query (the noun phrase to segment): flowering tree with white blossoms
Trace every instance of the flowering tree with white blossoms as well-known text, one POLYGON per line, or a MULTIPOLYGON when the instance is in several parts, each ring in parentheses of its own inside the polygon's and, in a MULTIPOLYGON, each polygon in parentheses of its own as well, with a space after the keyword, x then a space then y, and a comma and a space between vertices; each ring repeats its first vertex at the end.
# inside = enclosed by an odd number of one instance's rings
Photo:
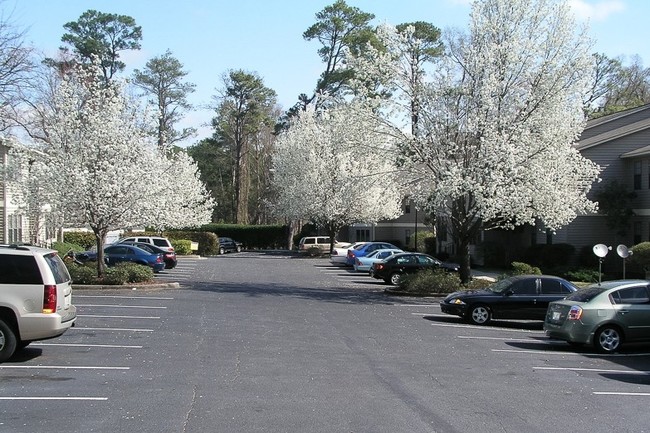
POLYGON ((398 170, 395 165, 394 143, 381 121, 369 107, 359 103, 343 104, 318 113, 311 108, 299 115, 287 130, 278 137, 273 162, 273 186, 278 194, 275 214, 294 220, 309 220, 326 229, 333 242, 337 232, 346 225, 357 223, 371 223, 383 219, 396 218, 400 213, 400 206, 402 198, 398 170))
MULTIPOLYGON (((416 184, 420 204, 447 218, 461 258, 461 280, 468 281, 470 277, 469 245, 480 229, 509 228, 539 220, 549 229, 556 229, 572 221, 578 214, 595 211, 596 205, 585 197, 600 169, 576 151, 573 145, 584 128, 583 101, 591 77, 590 44, 584 29, 577 28, 566 3, 547 0, 480 0, 473 3, 468 36, 448 37, 445 55, 423 93, 417 136, 406 134, 401 139, 408 149, 407 159, 412 174, 422 180, 416 184)), ((387 83, 399 81, 399 68, 393 62, 384 67, 374 65, 374 71, 390 71, 394 76, 381 77, 387 83)), ((377 61, 392 61, 391 56, 382 56, 377 61)))
POLYGON ((187 156, 178 156, 171 160, 157 150, 154 140, 146 132, 153 118, 140 111, 128 98, 119 83, 102 81, 100 69, 85 67, 67 75, 56 90, 48 105, 40 110, 41 133, 33 135, 45 137, 42 149, 49 174, 40 181, 50 189, 49 195, 64 216, 67 225, 79 226, 88 225, 96 236, 98 257, 98 275, 104 275, 103 250, 105 236, 109 230, 138 225, 153 225, 169 227, 184 227, 209 221, 212 202, 197 177, 195 166, 190 163, 187 156), (161 215, 172 215, 160 224, 161 215), (184 211, 178 212, 179 204, 184 204, 184 211))

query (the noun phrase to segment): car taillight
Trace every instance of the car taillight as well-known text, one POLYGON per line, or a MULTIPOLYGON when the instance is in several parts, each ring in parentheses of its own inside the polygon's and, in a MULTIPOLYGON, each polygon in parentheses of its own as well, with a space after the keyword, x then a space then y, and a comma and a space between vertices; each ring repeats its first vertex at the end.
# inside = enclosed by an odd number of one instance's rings
POLYGON ((159 255, 156 259, 156 263, 161 263, 162 261, 162 257, 160 256, 159 255))
POLYGON ((350 251, 347 252, 347 257, 351 258, 356 257, 353 255, 355 254, 350 251))
POLYGON ((572 306, 569 311, 567 318, 569 320, 580 320, 583 310, 581 307, 577 306, 572 306))
POLYGON ((384 268, 384 265, 380 263, 376 263, 378 264, 375 264, 375 268, 378 270, 380 270, 384 268))
POLYGON ((44 285, 44 292, 42 313, 47 314, 53 313, 56 311, 57 301, 57 289, 56 285, 44 285))

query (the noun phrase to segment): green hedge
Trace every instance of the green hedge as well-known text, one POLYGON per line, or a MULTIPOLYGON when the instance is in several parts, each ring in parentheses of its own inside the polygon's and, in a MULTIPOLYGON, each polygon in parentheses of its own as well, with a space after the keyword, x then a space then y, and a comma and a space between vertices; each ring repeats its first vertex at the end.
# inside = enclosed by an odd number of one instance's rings
POLYGON ((64 232, 63 239, 65 243, 75 244, 81 246, 83 250, 87 250, 92 247, 96 245, 96 241, 94 233, 90 232, 82 231, 72 231, 68 232, 64 232))
POLYGON ((188 255, 192 254, 191 245, 192 241, 185 239, 171 239, 170 241, 177 255, 188 255))
POLYGON ((227 224, 209 224, 201 227, 196 231, 204 231, 213 233, 219 237, 229 237, 242 243, 245 249, 272 249, 287 248, 287 243, 288 227, 284 225, 249 225, 227 224))

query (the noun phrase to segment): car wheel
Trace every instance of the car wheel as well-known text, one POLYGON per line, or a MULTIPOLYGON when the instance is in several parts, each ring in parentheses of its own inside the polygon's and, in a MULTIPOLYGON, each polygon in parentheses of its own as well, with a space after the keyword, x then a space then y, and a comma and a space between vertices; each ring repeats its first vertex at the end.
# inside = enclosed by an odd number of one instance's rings
POLYGON ((398 273, 394 273, 390 275, 390 279, 389 280, 390 284, 395 285, 399 285, 401 279, 401 275, 398 273))
POLYGON ((237 252, 241 252, 242 251, 242 247, 241 246, 237 246, 236 249, 237 252))
POLYGON ((483 305, 476 305, 471 307, 467 316, 467 320, 471 323, 475 325, 484 325, 490 322, 491 318, 491 311, 487 306, 483 305))
POLYGON ((14 353, 16 349, 17 344, 17 340, 14 332, 9 325, 0 319, 0 362, 4 361, 11 357, 14 353))
POLYGON ((599 329, 594 336, 594 345, 599 352, 609 353, 613 352, 620 348, 623 341, 623 336, 618 327, 607 325, 599 329))
POLYGON ((219 253, 220 255, 224 255, 225 254, 225 250, 222 246, 222 248, 219 248, 219 253))

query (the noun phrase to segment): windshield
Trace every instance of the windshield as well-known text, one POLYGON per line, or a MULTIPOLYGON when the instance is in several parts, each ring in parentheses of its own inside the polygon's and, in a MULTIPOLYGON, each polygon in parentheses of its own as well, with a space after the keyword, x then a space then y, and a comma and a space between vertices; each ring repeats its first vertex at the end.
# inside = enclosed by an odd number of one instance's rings
POLYGON ((500 280, 488 287, 488 291, 489 290, 495 293, 501 293, 508 289, 511 285, 512 283, 512 279, 508 278, 506 279, 500 280))
POLYGON ((571 301, 584 302, 588 302, 598 295, 604 291, 604 289, 600 287, 590 287, 586 288, 580 289, 566 297, 565 299, 571 301))

